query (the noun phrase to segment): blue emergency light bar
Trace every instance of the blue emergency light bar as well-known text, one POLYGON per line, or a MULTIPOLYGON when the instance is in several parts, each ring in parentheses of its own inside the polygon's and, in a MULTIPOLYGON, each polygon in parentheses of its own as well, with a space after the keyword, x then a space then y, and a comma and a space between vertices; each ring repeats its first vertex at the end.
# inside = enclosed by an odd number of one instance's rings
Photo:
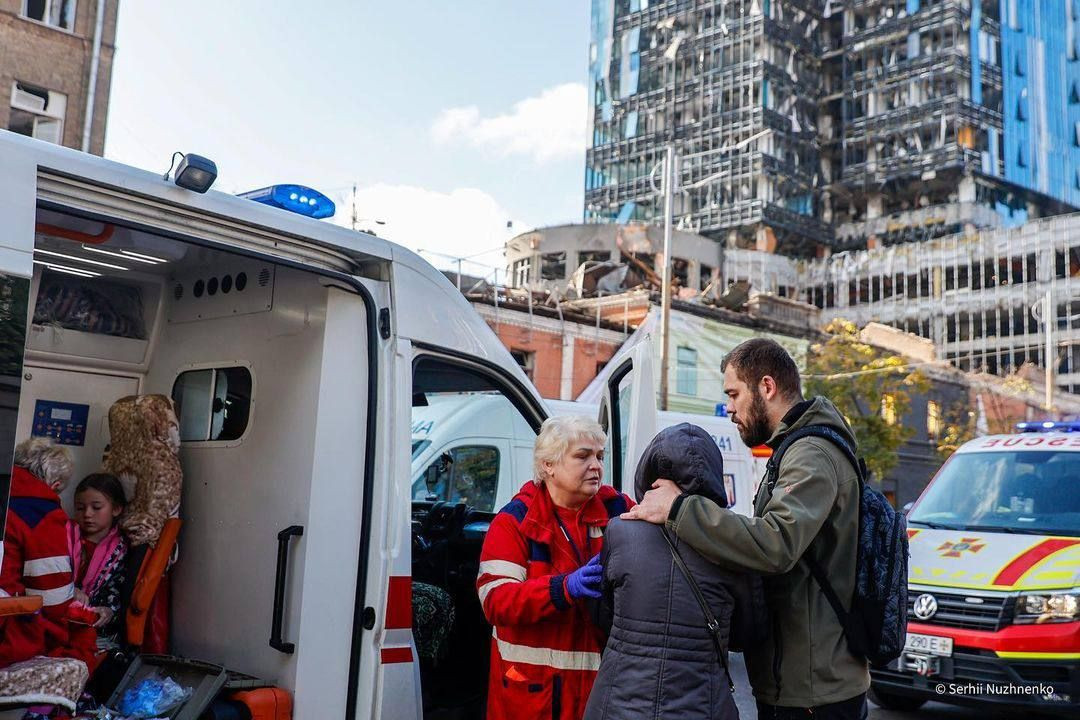
POLYGON ((1046 432, 1080 432, 1080 421, 1043 421, 1039 422, 1018 422, 1015 427, 1017 431, 1023 433, 1046 432))
POLYGON ((242 193, 240 197, 317 219, 332 217, 336 211, 336 207, 333 201, 318 191, 301 185, 282 184, 242 193))

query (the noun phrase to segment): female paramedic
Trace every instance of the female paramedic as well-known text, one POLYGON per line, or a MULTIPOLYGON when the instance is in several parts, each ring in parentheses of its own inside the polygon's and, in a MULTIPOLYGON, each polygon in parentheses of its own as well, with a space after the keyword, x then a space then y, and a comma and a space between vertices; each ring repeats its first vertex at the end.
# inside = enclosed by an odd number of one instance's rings
POLYGON ((602 484, 605 435, 597 422, 581 417, 557 417, 546 420, 535 442, 534 476, 494 518, 483 547, 476 589, 486 617, 493 627, 487 720, 513 720, 546 719, 577 720, 582 716, 597 672, 605 637, 593 623, 586 600, 599 598, 602 572, 599 560, 605 526, 634 503, 626 496, 602 484))

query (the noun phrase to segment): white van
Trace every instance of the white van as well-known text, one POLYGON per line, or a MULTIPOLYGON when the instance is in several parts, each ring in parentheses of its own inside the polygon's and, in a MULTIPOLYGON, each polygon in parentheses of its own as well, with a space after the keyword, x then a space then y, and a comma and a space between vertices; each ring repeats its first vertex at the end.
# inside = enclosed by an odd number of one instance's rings
MULTIPOLYGON (((698 425, 707 431, 720 448, 724 461, 725 486, 730 500, 734 494, 733 511, 751 517, 753 510, 753 501, 758 485, 764 473, 764 463, 758 463, 752 451, 743 443, 733 422, 726 417, 664 411, 658 411, 655 427, 659 430, 683 423, 698 425)), ((574 414, 597 418, 599 406, 569 401, 544 400, 553 415, 574 414)), ((634 489, 631 482, 622 489, 633 497, 634 489)))
MULTIPOLYGON (((494 405, 534 433, 546 415, 543 403, 506 349, 448 280, 415 254, 384 240, 217 192, 198 194, 149 173, 0 130, 0 453, 30 434, 51 434, 71 450, 79 475, 96 468, 109 438, 105 413, 115 400, 134 393, 171 395, 178 403, 184 480, 179 560, 172 569, 171 651, 262 678, 292 693, 297 719, 475 717, 483 703, 490 641, 474 588, 483 526, 492 513, 447 501, 413 502, 412 429, 422 416, 450 396, 494 405), (413 579, 442 586, 453 598, 457 620, 438 663, 419 657, 411 628, 413 579)), ((602 422, 619 429, 609 440, 613 484, 629 487, 623 476, 653 432, 652 396, 636 387, 652 388, 646 354, 620 362, 615 396, 605 399, 602 422)), ((9 480, 0 474, 0 524, 7 515, 9 480)))
MULTIPOLYGON (((414 502, 462 502, 475 510, 494 511, 504 506, 533 474, 533 447, 535 432, 522 416, 496 396, 434 395, 427 397, 427 404, 414 408, 412 416, 412 497, 414 502)), ((724 459, 724 474, 729 497, 734 497, 733 510, 748 516, 752 513, 752 501, 760 478, 752 451, 741 442, 736 426, 727 418, 671 412, 657 412, 657 430, 683 423, 693 423, 705 429, 721 449, 724 459)), ((599 414, 599 406, 568 401, 544 400, 550 415, 580 415, 596 419, 599 414)), ((623 490, 633 496, 633 485, 627 485, 623 490)))

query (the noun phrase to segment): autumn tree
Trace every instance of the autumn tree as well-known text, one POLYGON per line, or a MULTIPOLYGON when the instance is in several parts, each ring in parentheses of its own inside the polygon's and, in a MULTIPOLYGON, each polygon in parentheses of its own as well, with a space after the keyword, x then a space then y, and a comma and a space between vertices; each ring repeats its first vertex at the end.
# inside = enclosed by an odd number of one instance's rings
POLYGON ((851 425, 859 446, 859 453, 864 459, 873 478, 879 481, 898 463, 898 450, 914 431, 902 425, 902 421, 909 409, 912 393, 926 393, 930 383, 918 370, 910 368, 907 359, 863 342, 854 323, 836 319, 825 328, 827 339, 823 342, 812 345, 808 354, 805 388, 809 395, 824 395, 836 405, 851 425))

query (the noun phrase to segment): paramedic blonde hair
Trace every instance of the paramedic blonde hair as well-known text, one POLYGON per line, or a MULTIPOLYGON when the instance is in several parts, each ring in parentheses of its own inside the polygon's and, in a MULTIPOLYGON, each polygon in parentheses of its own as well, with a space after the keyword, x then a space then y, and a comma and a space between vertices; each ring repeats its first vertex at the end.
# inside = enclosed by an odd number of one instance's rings
POLYGON ((58 484, 63 488, 67 486, 74 469, 73 463, 67 450, 62 447, 54 446, 51 440, 47 438, 34 437, 17 444, 14 455, 14 465, 24 468, 48 485, 58 484))
POLYGON ((539 485, 545 477, 543 462, 558 463, 575 442, 584 439, 604 445, 606 441, 606 436, 599 423, 586 417, 572 415, 555 417, 545 420, 535 441, 534 454, 534 473, 533 482, 539 485))

